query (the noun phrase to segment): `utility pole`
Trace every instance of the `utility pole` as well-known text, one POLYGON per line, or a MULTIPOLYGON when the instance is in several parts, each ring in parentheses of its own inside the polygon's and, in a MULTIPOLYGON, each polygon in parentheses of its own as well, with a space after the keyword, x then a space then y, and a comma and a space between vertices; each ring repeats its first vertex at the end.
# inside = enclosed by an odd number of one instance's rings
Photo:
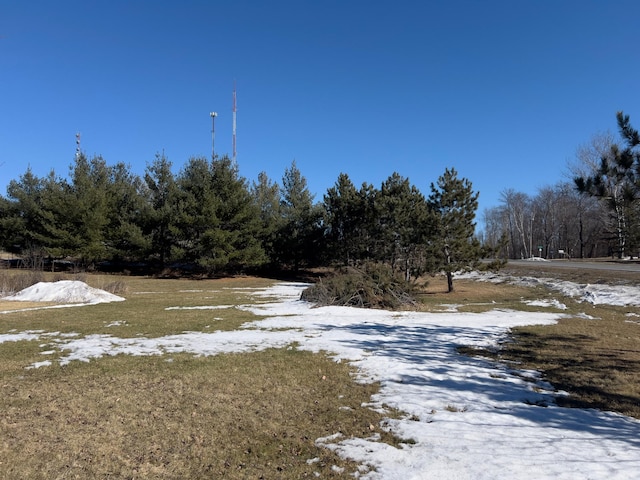
POLYGON ((210 112, 210 116, 212 120, 212 161, 216 160, 215 159, 215 118, 218 114, 215 112, 210 112))

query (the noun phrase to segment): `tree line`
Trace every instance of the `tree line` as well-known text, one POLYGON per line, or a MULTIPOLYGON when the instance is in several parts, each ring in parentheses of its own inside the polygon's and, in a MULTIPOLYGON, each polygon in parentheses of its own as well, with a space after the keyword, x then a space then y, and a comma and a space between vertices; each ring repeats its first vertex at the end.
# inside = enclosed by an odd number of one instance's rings
POLYGON ((138 263, 159 268, 191 269, 209 274, 230 273, 264 269, 294 269, 322 265, 357 265, 366 262, 380 262, 388 265, 408 280, 428 272, 444 271, 450 273, 458 269, 474 266, 484 253, 474 234, 478 193, 474 192, 470 180, 458 178, 456 169, 449 169, 434 183, 428 196, 424 195, 406 178, 395 172, 378 187, 365 183, 357 189, 344 172, 317 203, 295 161, 285 170, 281 183, 271 180, 264 171, 251 183, 239 175, 238 167, 226 156, 210 159, 199 157, 189 159, 175 175, 170 161, 161 153, 147 166, 143 176, 134 175, 126 164, 108 165, 100 155, 89 159, 81 153, 76 156, 66 179, 53 172, 44 177, 37 177, 29 168, 20 178, 9 183, 6 197, 0 196, 0 247, 34 263, 70 259, 84 267, 138 263))
POLYGON ((534 257, 553 258, 636 257, 640 255, 640 135, 631 125, 629 116, 619 111, 616 116, 620 137, 618 141, 610 134, 595 135, 590 143, 579 148, 577 154, 577 162, 569 166, 571 180, 540 188, 537 195, 531 196, 509 188, 501 193, 501 204, 484 212, 484 228, 482 240, 486 245, 496 247, 504 258, 527 258, 534 257))

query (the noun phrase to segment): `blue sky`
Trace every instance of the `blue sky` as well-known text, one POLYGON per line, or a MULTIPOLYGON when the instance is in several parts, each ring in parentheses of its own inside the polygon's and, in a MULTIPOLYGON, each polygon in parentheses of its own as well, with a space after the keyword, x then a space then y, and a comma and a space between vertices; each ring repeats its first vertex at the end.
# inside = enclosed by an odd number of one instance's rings
POLYGON ((41 1, 1 0, 0 11, 0 194, 30 166, 36 175, 46 176, 52 168, 63 177, 74 160, 76 131, 81 133, 82 150, 89 156, 102 155, 108 163, 126 162, 138 175, 163 150, 177 171, 190 157, 211 155, 211 111, 217 111, 215 153, 232 155, 232 94, 235 80, 237 87, 237 159, 241 174, 252 182, 262 170, 278 182, 294 159, 318 201, 344 171, 358 187, 364 181, 377 186, 395 171, 406 177, 425 194, 445 169, 453 167, 480 192, 479 221, 484 209, 499 205, 500 194, 508 188, 534 195, 538 189, 566 179, 567 162, 575 157, 576 148, 600 131, 616 132, 615 112, 623 109, 637 129, 640 125, 640 51, 637 33, 640 3, 634 0, 388 1, 335 0, 239 1, 41 1))

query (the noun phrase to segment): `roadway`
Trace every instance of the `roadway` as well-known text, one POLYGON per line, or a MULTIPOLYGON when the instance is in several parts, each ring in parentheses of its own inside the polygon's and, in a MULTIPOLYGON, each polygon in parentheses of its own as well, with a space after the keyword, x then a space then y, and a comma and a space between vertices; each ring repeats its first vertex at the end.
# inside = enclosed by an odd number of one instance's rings
POLYGON ((537 267, 546 268, 573 269, 583 269, 628 272, 636 272, 640 274, 640 264, 635 261, 612 261, 602 260, 596 261, 574 260, 509 260, 507 264, 511 265, 534 268, 537 267))

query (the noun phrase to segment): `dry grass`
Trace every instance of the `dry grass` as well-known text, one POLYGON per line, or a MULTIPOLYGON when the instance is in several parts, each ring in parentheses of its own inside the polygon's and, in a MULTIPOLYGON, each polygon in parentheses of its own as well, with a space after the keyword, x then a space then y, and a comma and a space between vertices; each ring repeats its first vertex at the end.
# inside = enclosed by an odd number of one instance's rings
MULTIPOLYGON (((124 337, 144 336, 156 337, 190 331, 232 330, 238 328, 241 324, 254 318, 251 314, 232 308, 216 310, 170 310, 175 307, 187 307, 225 305, 234 305, 256 301, 248 296, 253 289, 272 284, 272 280, 255 278, 234 278, 215 280, 161 280, 138 277, 126 277, 91 275, 85 280, 90 286, 103 289, 114 282, 126 283, 126 294, 120 294, 126 298, 125 302, 92 305, 84 307, 56 309, 52 311, 29 310, 0 316, 0 328, 24 330, 27 325, 29 329, 38 329, 66 333, 75 332, 81 334, 101 333, 124 337), (118 326, 110 326, 114 321, 121 321, 118 326)), ((30 302, 4 302, 0 301, 0 312, 34 305, 30 302)), ((51 280, 60 279, 59 274, 46 277, 51 280)))
POLYGON ((291 478, 314 478, 317 471, 322 477, 340 476, 331 467, 344 468, 344 477, 358 469, 356 465, 315 444, 315 439, 340 432, 347 436, 371 436, 370 424, 378 431, 381 415, 361 406, 377 390, 377 386, 356 384, 352 381, 350 368, 323 357, 290 349, 200 358, 173 355, 171 363, 165 358, 116 357, 65 368, 43 369, 21 373, 20 379, 4 380, 0 412, 0 461, 4 479, 38 478, 291 478))
MULTIPOLYGON (((40 342, 21 341, 0 343, 0 470, 5 478, 193 478, 281 478, 350 477, 358 466, 315 444, 315 439, 341 431, 346 436, 370 437, 372 429, 390 443, 400 442, 380 429, 381 415, 363 406, 379 386, 354 383, 351 367, 294 348, 202 358, 184 354, 155 357, 120 356, 30 370, 24 368, 42 359, 40 342)), ((522 368, 541 370, 549 381, 572 394, 561 402, 569 406, 586 406, 614 410, 640 418, 640 315, 640 308, 594 307, 558 297, 575 317, 560 321, 557 325, 514 329, 513 340, 497 352, 484 352, 522 368), (576 318, 583 311, 597 319, 576 318)), ((175 306, 231 305, 253 301, 244 288, 261 288, 271 283, 269 279, 243 278, 216 280, 154 280, 134 277, 90 276, 85 281, 99 289, 113 281, 126 283, 126 302, 65 309, 16 312, 0 315, 0 333, 39 329, 49 331, 111 334, 118 337, 157 336, 183 332, 234 329, 254 316, 233 308, 217 310, 166 310, 175 306), (107 326, 116 320, 122 321, 116 326, 107 326)), ((448 295, 441 279, 433 278, 421 299, 425 311, 442 310, 444 304, 458 304, 461 311, 486 311, 496 308, 528 309, 521 300, 554 297, 549 291, 504 285, 456 280, 456 291, 448 295)))
POLYGON ((637 319, 631 322, 624 309, 616 308, 598 308, 589 312, 598 316, 598 320, 588 320, 576 318, 561 320, 557 325, 544 327, 527 327, 515 329, 513 333, 513 343, 504 344, 501 354, 502 360, 515 361, 520 366, 541 371, 546 379, 558 389, 569 393, 568 397, 560 396, 556 400, 562 406, 585 408, 594 408, 618 412, 640 419, 640 325, 637 319))
POLYGON ((0 295, 8 295, 19 291, 38 282, 45 280, 45 275, 42 271, 36 270, 4 270, 0 269, 0 295))
MULTIPOLYGON (((167 479, 232 478, 281 478, 350 477, 360 466, 316 444, 315 439, 340 432, 345 436, 369 437, 377 432, 383 441, 397 444, 399 440, 382 430, 383 415, 364 406, 380 386, 354 382, 353 371, 346 363, 337 363, 323 355, 298 351, 294 347, 261 352, 197 358, 187 354, 146 357, 121 356, 104 358, 87 363, 75 362, 61 368, 55 361, 52 366, 29 370, 25 368, 42 359, 40 341, 0 342, 0 471, 5 479, 42 478, 158 478, 167 479)), ((245 288, 257 288, 273 283, 269 280, 253 278, 193 281, 89 276, 86 281, 96 287, 115 280, 127 282, 126 302, 60 309, 17 312, 0 315, 0 334, 29 330, 110 334, 121 337, 144 335, 148 337, 187 331, 209 331, 236 328, 254 316, 233 308, 218 310, 165 310, 174 306, 227 305, 252 302, 245 288), (117 326, 108 327, 114 320, 122 320, 117 326)))
POLYGON ((420 301, 420 310, 425 311, 442 311, 444 305, 456 305, 459 312, 483 312, 498 308, 513 308, 522 310, 527 308, 522 301, 536 299, 549 296, 549 292, 541 288, 530 288, 506 284, 507 283, 497 284, 466 280, 454 280, 454 292, 447 293, 447 281, 445 276, 437 276, 428 278, 428 283, 419 297, 420 301))
MULTIPOLYGON (((513 329, 510 341, 504 344, 498 352, 481 352, 500 360, 509 362, 520 368, 532 369, 542 372, 546 380, 570 395, 557 397, 558 404, 570 407, 593 408, 617 412, 640 419, 640 307, 594 306, 539 289, 533 291, 525 288, 530 292, 522 296, 529 298, 532 292, 540 298, 557 298, 568 307, 566 314, 576 316, 560 320, 556 325, 523 327, 513 329), (593 318, 585 318, 584 313, 593 318)), ((511 275, 555 278, 582 283, 639 284, 637 274, 626 272, 614 272, 574 269, 568 263, 566 268, 549 270, 541 263, 529 267, 511 266, 504 270, 511 275)), ((486 292, 499 291, 522 295, 520 291, 511 286, 476 283, 474 299, 483 298, 486 292)), ((503 295, 499 294, 495 298, 505 300, 503 295)))

